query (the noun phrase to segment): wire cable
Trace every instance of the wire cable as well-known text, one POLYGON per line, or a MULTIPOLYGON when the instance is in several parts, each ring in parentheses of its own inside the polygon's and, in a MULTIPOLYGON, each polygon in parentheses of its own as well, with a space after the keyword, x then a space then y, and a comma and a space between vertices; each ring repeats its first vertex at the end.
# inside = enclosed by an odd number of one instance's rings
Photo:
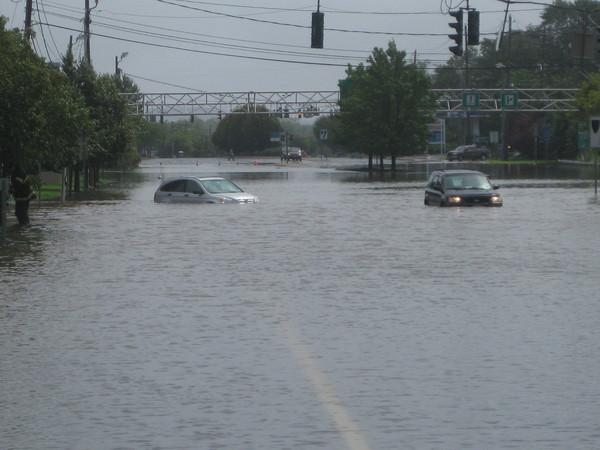
MULTIPOLYGON (((163 44, 153 43, 103 34, 95 32, 90 32, 90 35, 104 38, 160 48, 185 51, 193 53, 205 54, 217 56, 233 57, 243 59, 294 64, 322 66, 339 67, 347 67, 347 64, 327 63, 323 62, 303 61, 285 59, 281 59, 261 57, 256 57, 244 55, 239 55, 227 53, 221 53, 175 46, 163 44)), ((44 23, 44 25, 65 30, 80 32, 80 30, 51 23, 44 23)))
MULTIPOLYGON (((59 49, 53 36, 51 28, 48 28, 48 31, 55 50, 56 50, 56 53, 60 60, 62 60, 63 54, 59 49)), ((44 2, 40 0, 40 2, 45 21, 47 22, 48 20, 45 9, 44 2)))
MULTIPOLYGON (((42 37, 44 47, 46 51, 47 57, 48 55, 48 60, 52 63, 53 61, 48 48, 46 39, 43 26, 40 26, 40 30, 42 37)), ((42 21, 40 13, 39 5, 38 4, 38 0, 35 0, 37 16, 40 24, 42 21)))
MULTIPOLYGON (((160 33, 129 27, 114 25, 96 20, 94 23, 99 27, 143 36, 175 41, 175 42, 195 44, 201 44, 213 47, 231 49, 249 52, 256 52, 269 54, 303 56, 319 59, 342 59, 346 60, 350 59, 359 60, 363 60, 368 56, 368 52, 363 52, 363 56, 355 56, 339 55, 327 53, 315 53, 295 51, 280 49, 261 48, 242 45, 237 45, 196 39, 160 33)), ((48 13, 51 15, 76 21, 80 20, 77 18, 60 14, 48 13)), ((187 32, 183 32, 184 34, 197 35, 197 33, 187 32)), ((177 30, 171 30, 177 32, 177 30)))
MULTIPOLYGON (((307 45, 301 45, 285 43, 260 41, 245 39, 234 38, 225 36, 205 34, 201 33, 187 31, 154 25, 147 25, 139 22, 113 18, 104 16, 100 14, 96 14, 95 17, 99 17, 109 21, 135 25, 150 28, 194 36, 226 40, 237 42, 241 42, 245 44, 256 44, 269 45, 279 47, 299 48, 305 50, 307 45)), ((358 53, 362 55, 370 53, 370 50, 347 49, 339 48, 326 48, 330 51, 336 51, 350 53, 358 53)), ((80 21, 80 18, 51 12, 47 14, 57 17, 67 18, 71 20, 80 21)), ((52 6, 53 8, 62 9, 69 11, 69 9, 52 6)))
POLYGON ((139 79, 155 83, 173 87, 182 88, 190 91, 196 93, 204 93, 204 91, 180 85, 170 83, 147 78, 141 76, 128 73, 123 73, 130 78, 132 78, 139 79))
MULTIPOLYGON (((265 20, 235 15, 198 8, 180 4, 165 0, 157 0, 158 2, 188 9, 200 11, 215 15, 238 19, 283 26, 306 29, 311 29, 310 26, 265 20)), ((400 36, 446 36, 448 33, 418 33, 396 32, 371 31, 363 30, 355 30, 332 28, 325 28, 325 30, 334 32, 355 33, 377 35, 400 36)))

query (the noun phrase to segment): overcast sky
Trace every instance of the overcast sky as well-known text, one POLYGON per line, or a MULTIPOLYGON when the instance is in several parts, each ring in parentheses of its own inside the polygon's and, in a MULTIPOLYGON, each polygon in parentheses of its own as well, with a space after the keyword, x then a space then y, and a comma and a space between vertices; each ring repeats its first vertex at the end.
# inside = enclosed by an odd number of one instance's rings
MULTIPOLYGON (((447 60, 451 17, 447 13, 449 7, 466 6, 466 0, 320 0, 320 11, 324 13, 325 32, 323 49, 310 49, 311 13, 317 10, 317 0, 226 0, 222 1, 176 0, 100 0, 92 13, 91 58, 96 71, 115 73, 115 57, 128 53, 120 62, 120 68, 134 79, 143 92, 186 92, 335 90, 339 79, 344 78, 347 64, 357 64, 364 61, 374 47, 385 47, 392 38, 400 48, 419 60, 427 60, 430 68, 447 60)), ((59 61, 66 48, 70 34, 76 41, 75 56, 83 57, 82 32, 85 0, 33 0, 34 14, 35 47, 39 54, 53 61, 59 61)), ((481 11, 481 32, 492 39, 503 23, 505 4, 498 0, 470 0, 470 7, 481 11)), ((511 5, 513 29, 521 29, 540 22, 541 5, 511 5)), ((9 27, 24 28, 25 0, 0 0, 0 14, 8 18, 9 27)))

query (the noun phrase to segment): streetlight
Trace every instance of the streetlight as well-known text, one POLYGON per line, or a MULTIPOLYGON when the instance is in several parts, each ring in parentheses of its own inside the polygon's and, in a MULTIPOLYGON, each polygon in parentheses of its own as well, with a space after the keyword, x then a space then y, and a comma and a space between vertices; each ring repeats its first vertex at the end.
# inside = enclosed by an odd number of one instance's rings
POLYGON ((115 57, 115 73, 116 77, 119 77, 121 72, 121 71, 119 68, 119 64, 124 58, 128 56, 128 52, 123 52, 120 57, 116 56, 115 57))

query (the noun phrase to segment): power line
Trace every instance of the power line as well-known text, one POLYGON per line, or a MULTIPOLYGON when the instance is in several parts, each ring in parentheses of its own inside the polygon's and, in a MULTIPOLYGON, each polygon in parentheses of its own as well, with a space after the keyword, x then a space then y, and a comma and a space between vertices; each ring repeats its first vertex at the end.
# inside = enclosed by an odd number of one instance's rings
MULTIPOLYGON (((260 23, 264 23, 283 26, 306 29, 311 29, 310 26, 287 23, 274 21, 270 21, 224 13, 179 4, 164 0, 157 0, 158 2, 188 9, 200 11, 216 15, 232 18, 251 21, 260 23)), ((396 36, 446 36, 448 33, 417 33, 395 32, 372 31, 362 30, 355 30, 332 28, 324 28, 328 31, 350 33, 396 36)))
MULTIPOLYGON (((362 57, 342 55, 304 52, 266 48, 262 48, 230 44, 201 40, 144 30, 110 24, 95 20, 96 26, 118 31, 122 31, 136 35, 172 40, 178 42, 197 44, 203 44, 208 46, 246 51, 266 53, 280 55, 285 55, 306 56, 318 59, 349 59, 362 60, 366 58, 367 51, 362 57)), ((50 13, 48 14, 76 21, 80 20, 77 18, 60 14, 50 13)), ((187 32, 183 32, 184 34, 197 35, 197 33, 187 32)), ((176 32, 178 30, 171 30, 176 32)), ((162 27, 157 28, 164 29, 162 27)))
MULTIPOLYGON (((90 32, 90 35, 115 40, 143 45, 168 49, 185 51, 193 53, 208 54, 208 55, 232 57, 236 58, 254 60, 283 63, 320 66, 339 67, 347 67, 347 64, 326 63, 322 62, 303 61, 260 57, 255 57, 244 55, 240 55, 225 53, 221 53, 175 46, 163 44, 152 43, 126 38, 112 36, 95 32, 90 32)), ((50 23, 44 23, 44 25, 60 29, 78 32, 81 30, 50 23)))
MULTIPOLYGON (((170 28, 154 25, 148 25, 138 22, 108 17, 101 14, 96 14, 95 17, 99 17, 107 20, 126 24, 130 24, 172 32, 201 37, 226 40, 238 42, 242 42, 245 44, 257 44, 270 45, 278 47, 288 47, 293 48, 306 49, 306 45, 301 45, 285 43, 258 41, 246 39, 242 39, 223 36, 199 33, 170 28)), ((329 51, 337 51, 351 53, 369 54, 370 50, 345 49, 339 48, 328 48, 329 51)), ((66 18, 72 20, 80 21, 80 18, 51 12, 48 14, 58 17, 66 18)), ((69 10, 70 9, 53 6, 52 8, 69 10)))
MULTIPOLYGON (((250 5, 223 3, 195 0, 175 0, 183 3, 200 4, 212 6, 231 7, 246 9, 289 12, 303 12, 312 11, 313 7, 303 8, 290 8, 274 7, 250 5)), ((359 15, 381 15, 385 16, 394 15, 406 16, 417 15, 439 15, 440 11, 410 11, 406 12, 392 11, 368 11, 344 10, 333 8, 329 8, 321 7, 322 10, 330 14, 359 15)), ((497 13, 504 12, 501 10, 493 10, 489 11, 479 11, 482 13, 497 13)), ((533 9, 523 10, 524 11, 541 10, 538 8, 533 9)))
MULTIPOLYGON (((44 48, 45 48, 48 59, 51 63, 53 62, 47 44, 44 32, 44 28, 40 25, 40 29, 42 37, 44 48)), ((35 0, 36 6, 36 11, 40 22, 42 21, 41 18, 38 2, 38 0, 35 0)))
POLYGON ((131 78, 141 79, 142 80, 149 81, 155 83, 173 87, 181 88, 197 93, 202 93, 205 91, 194 89, 196 88, 191 88, 184 86, 170 83, 147 78, 141 76, 128 73, 123 73, 127 76, 131 78))
MULTIPOLYGON (((62 52, 59 50, 55 40, 53 36, 52 31, 49 27, 48 30, 49 34, 52 42, 56 51, 57 56, 61 59, 62 59, 62 52)), ((42 0, 40 0, 40 2, 45 21, 47 22, 48 21, 46 13, 44 4, 42 0)))

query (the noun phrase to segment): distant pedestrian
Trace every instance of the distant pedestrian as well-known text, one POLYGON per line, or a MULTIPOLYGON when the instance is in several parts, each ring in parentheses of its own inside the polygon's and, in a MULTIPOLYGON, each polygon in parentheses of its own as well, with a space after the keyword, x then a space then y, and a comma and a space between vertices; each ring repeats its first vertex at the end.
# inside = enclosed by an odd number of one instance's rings
POLYGON ((16 166, 11 177, 12 192, 15 202, 15 215, 20 225, 30 225, 30 220, 28 214, 29 204, 32 199, 35 198, 32 179, 25 172, 20 166, 16 166))
POLYGON ((233 149, 230 149, 229 151, 229 155, 228 160, 231 161, 235 161, 235 157, 233 149))

